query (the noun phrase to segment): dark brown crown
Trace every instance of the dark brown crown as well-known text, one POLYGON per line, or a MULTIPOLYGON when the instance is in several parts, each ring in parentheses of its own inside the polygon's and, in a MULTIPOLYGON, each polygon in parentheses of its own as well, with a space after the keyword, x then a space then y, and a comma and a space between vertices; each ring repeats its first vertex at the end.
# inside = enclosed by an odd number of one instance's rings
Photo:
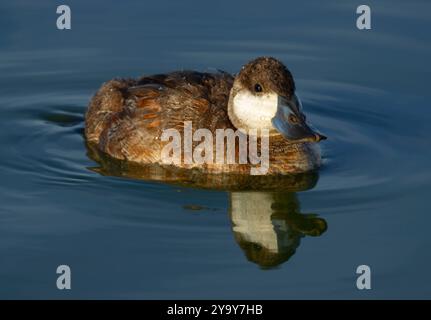
POLYGON ((243 87, 245 87, 256 94, 268 93, 273 92, 286 97, 291 97, 295 91, 295 85, 292 74, 290 72, 283 63, 276 59, 271 57, 258 57, 243 66, 237 77, 243 87), (259 85, 261 90, 262 91, 257 90, 259 85))

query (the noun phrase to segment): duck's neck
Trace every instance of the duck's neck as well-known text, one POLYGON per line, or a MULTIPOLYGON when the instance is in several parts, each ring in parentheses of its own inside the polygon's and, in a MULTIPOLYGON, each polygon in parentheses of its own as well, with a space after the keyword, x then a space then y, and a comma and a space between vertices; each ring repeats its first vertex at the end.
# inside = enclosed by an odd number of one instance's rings
POLYGON ((278 97, 276 95, 256 96, 241 88, 236 83, 235 82, 230 92, 228 104, 228 115, 229 119, 235 128, 246 134, 252 134, 267 135, 274 136, 279 134, 272 125, 272 119, 275 115, 277 108, 277 101, 278 97))

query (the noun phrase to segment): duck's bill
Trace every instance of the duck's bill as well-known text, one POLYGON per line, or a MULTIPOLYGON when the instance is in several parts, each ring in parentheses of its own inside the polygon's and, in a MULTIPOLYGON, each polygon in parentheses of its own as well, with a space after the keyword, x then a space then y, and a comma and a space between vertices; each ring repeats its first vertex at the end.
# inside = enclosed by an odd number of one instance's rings
POLYGON ((302 112, 302 105, 296 94, 290 99, 283 97, 279 97, 279 99, 276 116, 271 120, 274 127, 286 140, 294 142, 318 142, 327 139, 325 136, 318 132, 305 122, 305 118, 302 112))

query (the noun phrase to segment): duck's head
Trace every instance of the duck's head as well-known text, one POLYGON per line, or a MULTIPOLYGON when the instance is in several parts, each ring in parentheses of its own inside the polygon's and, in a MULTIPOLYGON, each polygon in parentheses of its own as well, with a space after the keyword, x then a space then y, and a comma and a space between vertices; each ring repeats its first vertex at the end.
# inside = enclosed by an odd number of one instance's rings
POLYGON ((259 57, 242 67, 241 71, 236 75, 233 86, 231 90, 228 109, 229 117, 234 126, 238 129, 247 131, 253 129, 268 129, 271 136, 280 134, 289 141, 294 142, 316 142, 326 139, 326 137, 312 129, 306 120, 301 103, 295 92, 295 85, 292 74, 281 62, 274 58, 268 57, 259 57))

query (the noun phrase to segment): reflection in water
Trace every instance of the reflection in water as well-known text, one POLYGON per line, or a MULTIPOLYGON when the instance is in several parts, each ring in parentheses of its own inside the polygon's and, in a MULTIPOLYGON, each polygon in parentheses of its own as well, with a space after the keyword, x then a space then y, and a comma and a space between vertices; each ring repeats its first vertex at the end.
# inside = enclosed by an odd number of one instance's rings
POLYGON ((249 260, 264 268, 275 267, 286 261, 294 254, 300 243, 300 239, 306 235, 311 236, 320 236, 327 228, 326 221, 314 214, 304 214, 300 212, 300 205, 295 192, 313 188, 317 182, 318 176, 317 172, 280 176, 260 176, 225 174, 203 174, 196 170, 183 170, 167 166, 162 167, 153 165, 145 166, 111 158, 90 145, 87 145, 88 155, 101 166, 90 169, 104 175, 119 176, 138 179, 157 181, 190 187, 220 189, 228 191, 230 199, 230 208, 229 212, 233 227, 234 236, 237 242, 249 260))
POLYGON ((300 244, 300 240, 304 235, 315 236, 320 236, 327 228, 325 220, 316 216, 315 214, 304 214, 300 213, 300 209, 299 202, 295 194, 290 192, 254 192, 232 192, 230 195, 230 214, 233 226, 233 231, 236 241, 242 249, 249 260, 257 264, 263 268, 269 268, 277 266, 286 261, 293 255, 300 244))

